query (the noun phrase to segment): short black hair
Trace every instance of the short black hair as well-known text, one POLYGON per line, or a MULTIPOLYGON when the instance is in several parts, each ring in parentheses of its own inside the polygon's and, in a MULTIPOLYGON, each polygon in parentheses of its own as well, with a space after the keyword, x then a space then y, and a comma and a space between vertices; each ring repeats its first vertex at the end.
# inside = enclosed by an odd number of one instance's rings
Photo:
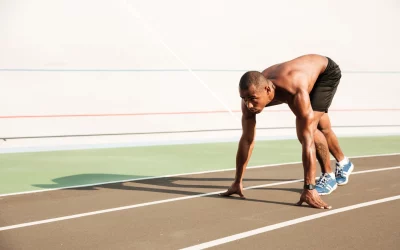
POLYGON ((256 88, 259 88, 258 87, 262 81, 261 80, 263 76, 260 72, 256 71, 248 71, 242 76, 240 80, 239 87, 242 90, 248 90, 251 85, 255 85, 256 88))

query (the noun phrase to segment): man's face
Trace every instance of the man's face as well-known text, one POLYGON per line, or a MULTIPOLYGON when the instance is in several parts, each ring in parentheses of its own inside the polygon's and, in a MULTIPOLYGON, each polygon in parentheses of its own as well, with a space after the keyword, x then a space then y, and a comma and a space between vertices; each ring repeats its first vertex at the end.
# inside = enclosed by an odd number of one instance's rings
POLYGON ((268 85, 262 86, 261 86, 257 89, 254 85, 252 85, 247 89, 249 90, 239 90, 240 96, 242 98, 244 102, 246 107, 248 108, 250 112, 257 114, 261 112, 264 108, 272 99, 270 93, 271 89, 268 85))

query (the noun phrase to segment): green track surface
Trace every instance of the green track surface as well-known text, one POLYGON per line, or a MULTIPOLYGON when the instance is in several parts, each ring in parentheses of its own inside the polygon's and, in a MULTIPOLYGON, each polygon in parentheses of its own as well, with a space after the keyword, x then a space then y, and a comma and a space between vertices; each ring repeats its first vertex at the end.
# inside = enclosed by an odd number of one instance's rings
MULTIPOLYGON (((4 194, 44 189, 64 187, 104 182, 192 172, 235 168, 235 158, 237 147, 237 142, 225 143, 197 144, 120 148, 61 151, 26 153, 18 153, 0 154, 0 194, 4 194)), ((285 140, 281 141, 257 141, 249 166, 301 161, 301 147, 297 140, 285 140)), ((387 137, 373 137, 339 138, 342 149, 347 156, 355 156, 379 154, 400 153, 400 136, 389 136, 387 137)))

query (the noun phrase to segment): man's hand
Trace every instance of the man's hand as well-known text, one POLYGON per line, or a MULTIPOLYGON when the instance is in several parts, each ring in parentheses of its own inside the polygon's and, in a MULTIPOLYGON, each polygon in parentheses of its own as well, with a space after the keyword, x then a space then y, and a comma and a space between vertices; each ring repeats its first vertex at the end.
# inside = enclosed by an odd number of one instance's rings
POLYGON ((236 194, 240 196, 240 198, 245 199, 245 196, 243 194, 243 186, 241 182, 240 183, 234 182, 229 188, 226 192, 218 194, 220 195, 218 196, 225 196, 223 197, 232 196, 230 195, 236 194))
POLYGON ((301 195, 300 200, 296 205, 300 206, 305 202, 309 205, 314 208, 325 209, 331 209, 332 207, 326 204, 320 197, 318 193, 314 188, 314 190, 310 190, 304 189, 301 195))

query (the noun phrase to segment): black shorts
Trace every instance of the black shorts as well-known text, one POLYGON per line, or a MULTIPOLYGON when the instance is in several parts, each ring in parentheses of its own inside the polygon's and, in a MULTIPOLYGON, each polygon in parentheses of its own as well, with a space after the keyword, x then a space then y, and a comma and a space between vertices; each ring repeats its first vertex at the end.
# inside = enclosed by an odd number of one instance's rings
POLYGON ((334 61, 327 57, 328 61, 328 64, 324 72, 320 74, 316 81, 312 90, 310 93, 310 97, 311 105, 314 111, 318 111, 327 113, 332 101, 335 94, 341 78, 341 71, 338 65, 334 61))

